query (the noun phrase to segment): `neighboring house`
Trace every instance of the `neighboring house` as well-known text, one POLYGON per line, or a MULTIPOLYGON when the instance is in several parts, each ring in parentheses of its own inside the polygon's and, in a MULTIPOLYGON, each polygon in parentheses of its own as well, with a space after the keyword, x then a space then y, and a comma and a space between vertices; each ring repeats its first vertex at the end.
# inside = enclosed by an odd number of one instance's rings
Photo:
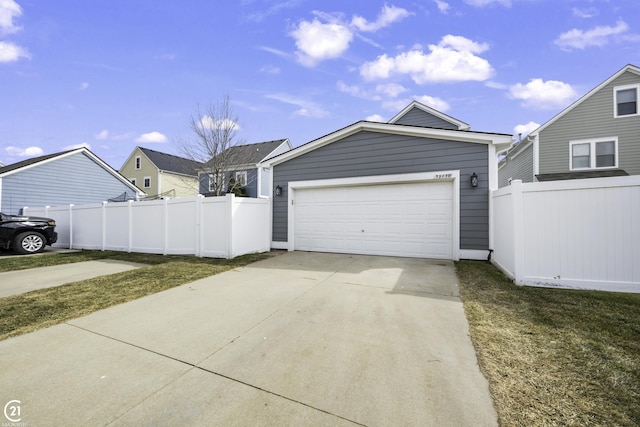
MULTIPOLYGON (((269 171, 259 166, 260 163, 292 149, 292 146, 288 138, 265 142, 232 146, 227 151, 230 161, 226 168, 223 179, 225 192, 228 191, 228 184, 230 180, 238 187, 244 189, 248 197, 270 196, 270 182, 269 171)), ((214 174, 209 173, 205 170, 200 170, 200 194, 210 194, 213 190, 214 174)))
POLYGON ((86 148, 72 150, 29 159, 0 168, 0 210, 6 214, 20 214, 23 207, 37 207, 95 203, 111 200, 135 200, 145 194, 132 184, 128 180, 86 148))
POLYGON ((640 108, 640 68, 632 65, 627 65, 553 118, 538 128, 517 144, 508 150, 499 165, 499 187, 505 187, 513 178, 528 182, 631 175, 640 175, 640 108))
POLYGON ((490 247, 490 190, 497 189, 497 173, 496 152, 508 148, 512 135, 470 131, 469 125, 417 102, 413 102, 387 123, 358 122, 264 162, 260 166, 272 169, 272 247, 281 249, 449 259, 487 259, 490 247))
POLYGON ((198 195, 198 171, 203 165, 199 162, 138 146, 134 149, 119 171, 139 188, 143 189, 151 198, 162 197, 184 197, 198 195))

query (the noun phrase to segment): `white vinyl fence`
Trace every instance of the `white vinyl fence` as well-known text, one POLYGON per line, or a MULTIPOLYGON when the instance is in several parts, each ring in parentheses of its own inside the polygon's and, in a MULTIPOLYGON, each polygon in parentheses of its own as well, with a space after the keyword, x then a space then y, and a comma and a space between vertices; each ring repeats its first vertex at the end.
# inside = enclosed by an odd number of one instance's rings
POLYGON ((493 263, 514 279, 518 285, 549 286, 627 292, 640 292, 640 176, 631 176, 536 183, 523 183, 519 180, 513 181, 511 185, 492 192, 493 263))
POLYGON ((57 221, 58 242, 53 246, 78 249, 109 250, 164 254, 190 254, 202 257, 231 258, 244 254, 270 251, 269 220, 269 203, 267 199, 237 198, 233 195, 205 198, 200 196, 152 201, 135 201, 59 207, 24 208, 24 215, 50 217, 57 221))

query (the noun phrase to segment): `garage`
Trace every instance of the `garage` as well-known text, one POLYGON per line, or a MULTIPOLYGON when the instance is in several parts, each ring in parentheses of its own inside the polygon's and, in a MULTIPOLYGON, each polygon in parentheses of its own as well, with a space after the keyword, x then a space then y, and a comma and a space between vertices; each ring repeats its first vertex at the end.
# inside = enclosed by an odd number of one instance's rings
POLYGON ((507 149, 512 143, 512 135, 472 131, 466 123, 414 101, 388 122, 360 121, 314 140, 261 163, 260 167, 270 170, 271 202, 271 247, 277 249, 443 259, 469 259, 486 260, 491 249, 490 192, 497 188, 497 151, 507 149))
POLYGON ((453 259, 454 242, 454 195, 452 181, 423 181, 423 182, 377 183, 350 185, 294 188, 293 205, 293 241, 295 250, 428 258, 453 259))

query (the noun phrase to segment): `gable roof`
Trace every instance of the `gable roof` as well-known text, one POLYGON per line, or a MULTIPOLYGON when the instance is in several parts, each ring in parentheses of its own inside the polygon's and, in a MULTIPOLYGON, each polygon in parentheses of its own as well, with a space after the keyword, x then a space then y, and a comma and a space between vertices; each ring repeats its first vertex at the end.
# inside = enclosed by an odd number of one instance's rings
POLYGON ((145 194, 122 175, 85 147, 46 155, 28 159, 5 166, 0 168, 0 178, 29 169, 33 167, 53 161, 79 153, 84 154, 104 169, 133 190, 137 194, 145 194))
POLYGON ((450 123, 458 128, 458 130, 470 130, 470 125, 439 111, 435 109, 425 105, 417 101, 413 101, 395 116, 389 120, 388 124, 394 124, 407 114, 414 109, 418 109, 441 119, 450 123))
POLYGON ((631 72, 640 76, 640 68, 629 63, 613 75, 587 93, 559 113, 548 121, 529 134, 535 136, 537 136, 542 131, 584 102, 593 95, 626 72, 631 72))
POLYGON ((202 167, 202 163, 200 162, 177 156, 138 146, 137 148, 160 170, 185 175, 197 176, 197 171, 202 167))
POLYGON ((360 121, 334 132, 300 146, 292 150, 262 162, 265 167, 270 167, 287 161, 294 158, 362 131, 369 131, 383 133, 429 138, 434 138, 491 145, 490 144, 496 145, 499 149, 503 146, 511 144, 512 135, 508 134, 470 131, 466 130, 454 130, 397 124, 364 121, 360 121))
POLYGON ((257 164, 270 157, 271 152, 272 153, 284 143, 287 143, 291 149, 291 145, 288 139, 279 139, 281 140, 276 140, 257 143, 237 145, 229 148, 227 150, 232 165, 239 164, 257 164))

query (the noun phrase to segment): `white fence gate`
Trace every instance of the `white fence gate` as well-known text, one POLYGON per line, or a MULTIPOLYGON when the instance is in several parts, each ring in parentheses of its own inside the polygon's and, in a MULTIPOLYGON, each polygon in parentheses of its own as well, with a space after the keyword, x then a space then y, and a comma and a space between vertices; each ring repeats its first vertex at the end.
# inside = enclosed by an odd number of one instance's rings
POLYGON ((60 207, 24 208, 24 215, 51 217, 57 221, 58 242, 53 246, 77 249, 109 250, 164 254, 190 254, 202 257, 231 258, 248 253, 266 252, 270 250, 269 221, 269 203, 268 199, 238 198, 230 194, 224 197, 205 198, 200 196, 153 201, 108 203, 60 207))
POLYGON ((640 292, 640 176, 621 177, 533 183, 523 183, 519 180, 513 181, 511 185, 492 192, 493 262, 519 284, 538 286, 551 286, 626 292, 640 292))

